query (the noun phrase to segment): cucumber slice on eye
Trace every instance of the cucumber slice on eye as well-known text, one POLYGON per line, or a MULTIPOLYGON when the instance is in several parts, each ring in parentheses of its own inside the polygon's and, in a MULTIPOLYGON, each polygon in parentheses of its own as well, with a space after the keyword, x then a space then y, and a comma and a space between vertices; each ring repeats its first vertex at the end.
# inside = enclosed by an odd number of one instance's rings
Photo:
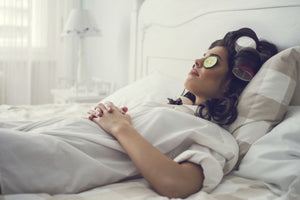
POLYGON ((213 67, 217 64, 218 58, 215 56, 210 56, 206 58, 205 58, 203 62, 203 66, 208 69, 213 67))

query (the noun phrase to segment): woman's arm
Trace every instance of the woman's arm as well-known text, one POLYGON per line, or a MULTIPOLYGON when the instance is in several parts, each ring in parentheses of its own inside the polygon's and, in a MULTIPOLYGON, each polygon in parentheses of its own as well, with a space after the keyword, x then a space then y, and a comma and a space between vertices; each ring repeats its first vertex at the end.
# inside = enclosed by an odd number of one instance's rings
POLYGON ((120 110, 110 102, 107 103, 107 107, 100 103, 98 107, 101 111, 101 117, 94 117, 92 120, 98 124, 117 139, 121 145, 125 150, 142 175, 159 194, 172 198, 184 198, 200 190, 204 179, 201 167, 189 162, 185 162, 180 164, 175 162, 160 152, 142 137, 131 124, 130 116, 120 112, 116 112, 120 110))
POLYGON ((149 143, 130 125, 125 125, 120 127, 118 131, 115 132, 115 136, 120 143, 127 152, 129 156, 145 179, 147 180, 156 191, 162 195, 167 196, 170 198, 182 198, 186 197, 191 194, 197 192, 201 188, 203 179, 202 170, 200 167, 194 164, 187 162, 180 164, 175 162, 163 154, 155 148, 149 143))

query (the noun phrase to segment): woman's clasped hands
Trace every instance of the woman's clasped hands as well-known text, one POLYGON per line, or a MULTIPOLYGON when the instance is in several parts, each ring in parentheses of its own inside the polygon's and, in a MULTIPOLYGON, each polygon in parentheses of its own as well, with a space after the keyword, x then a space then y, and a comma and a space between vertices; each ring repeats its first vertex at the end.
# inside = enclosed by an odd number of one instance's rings
POLYGON ((116 137, 116 133, 118 133, 120 129, 121 128, 125 126, 131 126, 131 120, 130 116, 125 112, 129 111, 127 107, 122 107, 120 108, 116 106, 111 102, 107 102, 103 103, 100 103, 95 106, 94 109, 87 112, 89 115, 87 118, 100 126, 107 132, 116 137))

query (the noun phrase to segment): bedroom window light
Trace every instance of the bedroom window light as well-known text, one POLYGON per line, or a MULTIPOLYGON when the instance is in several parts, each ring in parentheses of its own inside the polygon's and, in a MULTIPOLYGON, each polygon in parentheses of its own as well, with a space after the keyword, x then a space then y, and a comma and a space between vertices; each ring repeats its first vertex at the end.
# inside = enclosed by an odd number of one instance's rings
POLYGON ((9 1, 1 0, 0 3, 0 25, 1 29, 0 40, 0 44, 1 48, 6 47, 14 47, 12 46, 20 47, 27 44, 26 36, 28 31, 28 25, 29 11, 28 0, 20 1, 15 0, 9 1))
POLYGON ((46 94, 42 92, 48 90, 39 86, 43 84, 45 88, 47 83, 42 83, 38 78, 42 76, 41 73, 50 74, 55 62, 56 56, 55 45, 57 44, 55 41, 55 26, 56 28, 54 8, 56 4, 54 0, 0 0, 0 71, 3 71, 4 75, 4 80, 6 87, 3 92, 2 96, 4 96, 4 103, 19 104, 31 104, 33 101, 38 102, 37 98, 45 98, 46 94), (48 72, 42 72, 41 67, 48 70, 48 72), (50 24, 50 14, 54 16, 50 24), (36 83, 37 81, 41 83, 36 83))
POLYGON ((64 66, 68 67, 68 61, 66 61, 71 55, 64 53, 70 50, 59 36, 62 26, 62 22, 66 14, 72 8, 76 6, 78 2, 74 0, 66 0, 62 1, 58 0, 0 0, 0 70, 3 74, 3 80, 5 87, 2 91, 3 103, 16 105, 21 104, 33 104, 48 103, 52 102, 52 97, 50 91, 55 85, 56 76, 60 76, 61 71, 57 72, 58 66, 64 66))
POLYGON ((48 58, 50 54, 53 58, 55 51, 52 50, 55 44, 55 33, 53 27, 55 26, 54 21, 49 22, 51 17, 49 11, 49 10, 54 7, 54 3, 48 0, 44 1, 32 0, 0 0, 0 51, 2 55, 6 55, 6 57, 15 57, 17 52, 19 56, 26 57, 29 52, 32 54, 46 54, 48 58), (23 56, 21 54, 22 52, 23 56))

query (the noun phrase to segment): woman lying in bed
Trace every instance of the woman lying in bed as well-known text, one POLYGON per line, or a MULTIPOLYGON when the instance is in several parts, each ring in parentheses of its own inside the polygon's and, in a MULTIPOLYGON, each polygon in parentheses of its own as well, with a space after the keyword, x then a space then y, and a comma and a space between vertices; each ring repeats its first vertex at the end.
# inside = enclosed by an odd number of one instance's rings
POLYGON ((184 105, 163 105, 156 103, 145 103, 139 107, 129 111, 125 108, 119 108, 110 102, 98 104, 94 110, 89 111, 89 120, 83 119, 57 118, 31 123, 10 124, 2 122, 0 130, 0 180, 3 193, 46 192, 51 194, 80 192, 91 188, 135 177, 144 177, 159 194, 170 197, 185 197, 196 192, 201 189, 208 192, 217 186, 224 175, 230 172, 236 164, 238 155, 238 148, 235 140, 222 126, 231 124, 237 118, 237 107, 238 97, 240 93, 266 60, 277 52, 276 47, 268 42, 259 41, 255 33, 248 28, 227 33, 224 38, 213 43, 202 59, 197 59, 185 82, 185 87, 188 91, 183 98, 176 100, 170 100, 170 104, 186 104, 184 105))

